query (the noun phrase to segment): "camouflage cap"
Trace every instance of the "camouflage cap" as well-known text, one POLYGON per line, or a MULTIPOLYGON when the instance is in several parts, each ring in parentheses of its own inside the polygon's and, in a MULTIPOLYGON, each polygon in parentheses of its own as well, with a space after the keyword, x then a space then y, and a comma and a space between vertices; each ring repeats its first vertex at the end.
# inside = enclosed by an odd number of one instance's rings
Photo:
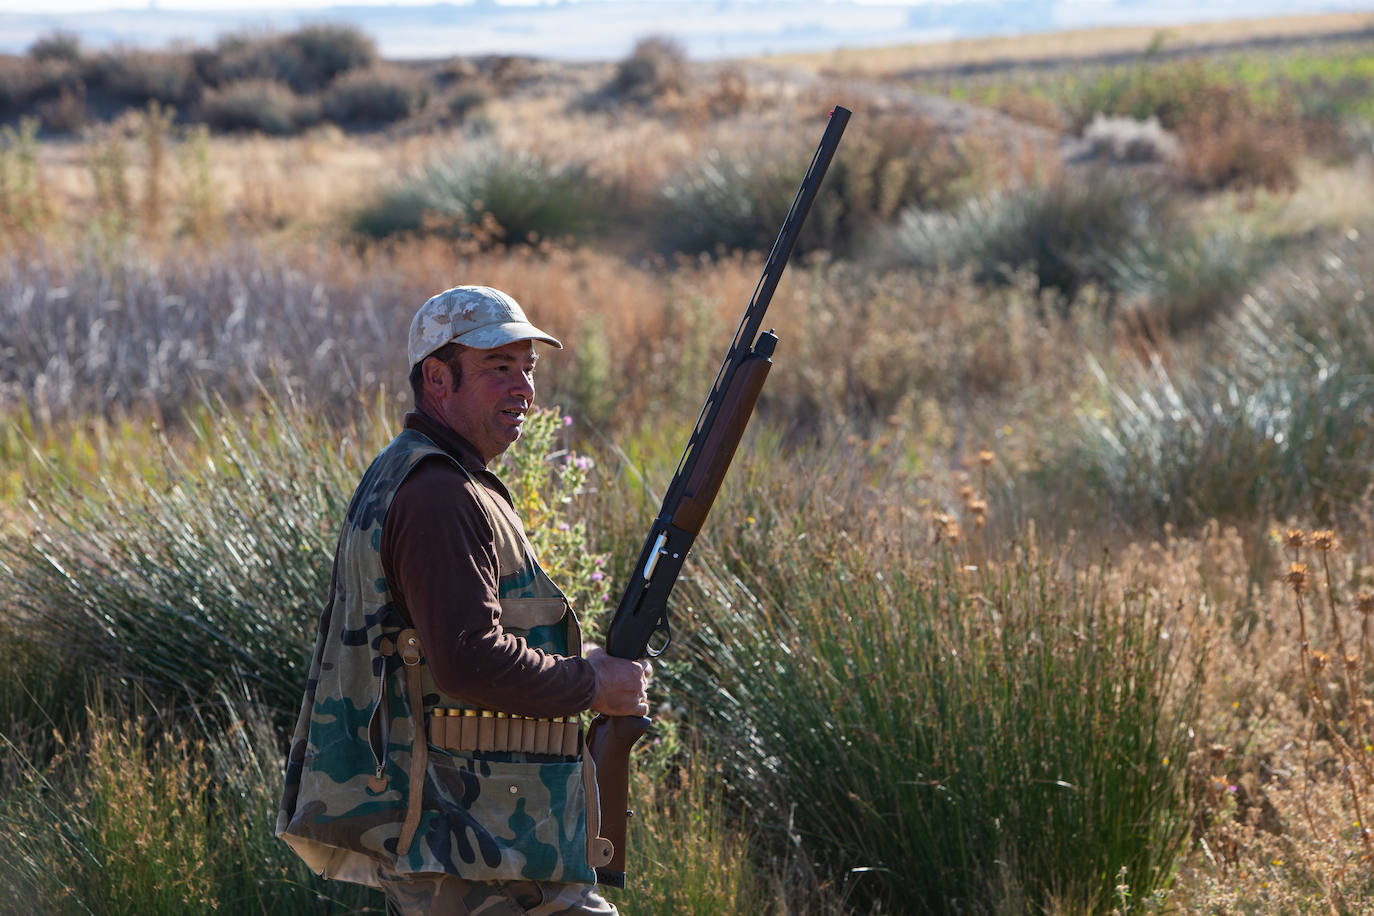
POLYGON ((428 299, 417 312, 410 326, 408 344, 409 363, 412 367, 450 341, 479 349, 491 349, 522 340, 539 340, 561 349, 561 342, 530 323, 518 303, 506 293, 486 286, 457 286, 428 299))

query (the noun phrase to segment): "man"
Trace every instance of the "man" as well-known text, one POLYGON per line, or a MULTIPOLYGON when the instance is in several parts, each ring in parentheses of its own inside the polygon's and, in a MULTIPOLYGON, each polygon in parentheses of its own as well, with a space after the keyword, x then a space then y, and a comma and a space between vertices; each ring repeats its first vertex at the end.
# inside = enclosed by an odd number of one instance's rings
POLYGON ((609 861, 611 844, 597 836, 599 817, 592 762, 583 756, 578 714, 588 709, 609 715, 645 715, 647 667, 592 648, 582 658, 579 625, 567 601, 538 565, 506 489, 486 465, 518 440, 535 393, 536 341, 561 349, 561 342, 532 325, 513 298, 492 288, 462 285, 433 297, 419 309, 410 328, 408 352, 416 410, 406 416, 403 430, 373 461, 353 495, 338 543, 330 595, 320 619, 311 670, 288 759, 276 831, 319 875, 382 887, 390 914, 612 914, 617 911, 596 892, 594 868, 609 861))

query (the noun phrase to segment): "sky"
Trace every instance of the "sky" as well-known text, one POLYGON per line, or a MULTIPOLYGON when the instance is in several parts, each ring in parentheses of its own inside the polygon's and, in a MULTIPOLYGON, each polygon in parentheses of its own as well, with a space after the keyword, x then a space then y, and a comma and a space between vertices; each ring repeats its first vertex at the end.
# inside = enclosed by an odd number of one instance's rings
POLYGON ((750 56, 773 52, 815 51, 1119 25, 1165 26, 1196 21, 1316 12, 1369 11, 1374 24, 1374 0, 910 0, 560 0, 467 0, 438 4, 430 0, 294 0, 288 3, 247 0, 0 0, 0 53, 20 54, 39 38, 59 30, 76 33, 86 47, 97 49, 116 45, 160 48, 176 42, 211 45, 224 34, 251 29, 290 30, 312 21, 352 23, 374 39, 384 57, 395 59, 502 53, 576 60, 606 60, 622 58, 644 35, 666 35, 678 41, 694 59, 750 56))

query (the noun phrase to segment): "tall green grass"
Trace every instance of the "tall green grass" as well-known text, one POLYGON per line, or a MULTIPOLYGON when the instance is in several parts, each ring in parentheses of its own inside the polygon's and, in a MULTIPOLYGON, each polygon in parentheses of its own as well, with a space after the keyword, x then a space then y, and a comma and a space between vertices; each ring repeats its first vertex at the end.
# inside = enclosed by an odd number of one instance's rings
POLYGON ((810 852, 858 903, 898 912, 1107 911, 1123 897, 1141 901, 1163 892, 1187 838, 1190 807, 1182 777, 1189 748, 1188 718, 1196 701, 1195 649, 1179 651, 1169 642, 1167 608, 1115 589, 1101 569, 1061 578, 1048 560, 1025 554, 995 566, 967 567, 948 555, 932 565, 879 566, 864 560, 860 547, 830 557, 775 539, 753 564, 736 563, 733 577, 713 577, 696 597, 710 626, 699 638, 701 666, 691 678, 699 721, 725 748, 729 779, 771 825, 790 823, 810 852))
MULTIPOLYGON (((228 683, 247 682, 264 706, 287 716, 297 708, 318 612, 327 593, 334 543, 347 499, 368 460, 399 427, 372 408, 341 435, 300 400, 266 401, 261 415, 233 415, 222 405, 209 405, 195 426, 191 448, 163 447, 161 473, 148 478, 100 477, 91 483, 59 478, 49 481, 43 503, 31 503, 15 522, 30 537, 6 539, 0 548, 4 598, 13 615, 6 628, 59 658, 78 659, 91 673, 130 678, 175 703, 204 703, 228 683)), ((605 585, 593 581, 597 556, 585 549, 583 527, 563 523, 574 511, 584 472, 546 428, 562 426, 560 416, 543 411, 530 418, 535 447, 511 451, 512 477, 523 482, 526 501, 540 511, 535 548, 565 557, 574 597, 603 594, 605 585)))
POLYGON ((143 704, 124 704, 96 688, 89 694, 82 726, 60 730, 58 753, 46 759, 6 734, 0 760, 18 776, 0 800, 0 881, 22 898, 0 902, 0 912, 55 914, 184 914, 222 912, 267 914, 381 912, 380 896, 366 888, 322 882, 272 834, 283 759, 267 713, 244 702, 221 697, 212 716, 160 715, 143 704))

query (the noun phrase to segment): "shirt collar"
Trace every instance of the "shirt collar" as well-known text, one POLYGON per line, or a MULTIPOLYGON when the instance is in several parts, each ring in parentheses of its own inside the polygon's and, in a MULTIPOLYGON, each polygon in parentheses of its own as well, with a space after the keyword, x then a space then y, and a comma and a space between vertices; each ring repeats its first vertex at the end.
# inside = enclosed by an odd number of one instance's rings
POLYGON ((420 410, 407 412, 404 419, 404 428, 419 431, 453 457, 464 467, 470 470, 489 470, 474 446, 456 431, 420 410))

